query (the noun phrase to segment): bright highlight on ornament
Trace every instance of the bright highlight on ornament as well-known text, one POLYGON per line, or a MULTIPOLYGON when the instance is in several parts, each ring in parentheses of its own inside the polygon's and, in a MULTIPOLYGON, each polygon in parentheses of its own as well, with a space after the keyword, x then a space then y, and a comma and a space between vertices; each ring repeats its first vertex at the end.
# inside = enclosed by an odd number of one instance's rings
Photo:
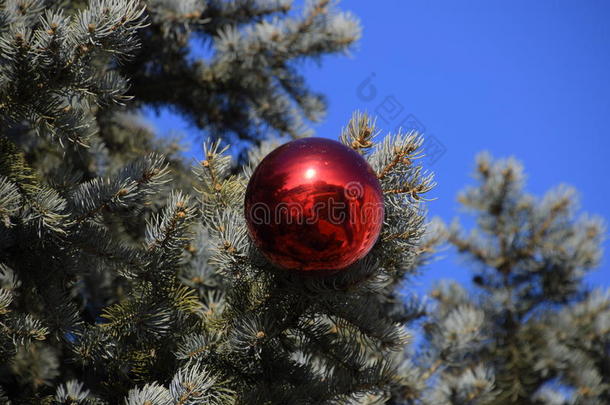
POLYGON ((316 173, 315 169, 310 168, 308 169, 307 169, 305 173, 305 177, 308 179, 312 179, 315 175, 316 173))
POLYGON ((364 158, 353 150, 338 142, 322 138, 307 138, 294 141, 281 146, 269 154, 254 171, 247 188, 245 200, 245 215, 250 235, 255 244, 272 263, 281 268, 304 271, 341 270, 362 258, 369 252, 379 236, 384 216, 383 196, 379 182, 375 174, 364 158))

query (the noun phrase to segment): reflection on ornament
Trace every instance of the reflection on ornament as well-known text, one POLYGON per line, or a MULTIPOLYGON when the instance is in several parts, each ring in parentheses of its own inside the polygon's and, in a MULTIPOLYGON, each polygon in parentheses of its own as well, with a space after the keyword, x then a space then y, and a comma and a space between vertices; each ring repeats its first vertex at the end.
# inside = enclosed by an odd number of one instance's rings
POLYGON ((256 169, 248 185, 245 201, 245 215, 252 240, 271 262, 282 268, 305 271, 337 270, 345 268, 367 254, 379 236, 384 217, 383 196, 378 179, 364 158, 354 151, 338 142, 322 138, 305 138, 282 145, 267 156, 256 169))

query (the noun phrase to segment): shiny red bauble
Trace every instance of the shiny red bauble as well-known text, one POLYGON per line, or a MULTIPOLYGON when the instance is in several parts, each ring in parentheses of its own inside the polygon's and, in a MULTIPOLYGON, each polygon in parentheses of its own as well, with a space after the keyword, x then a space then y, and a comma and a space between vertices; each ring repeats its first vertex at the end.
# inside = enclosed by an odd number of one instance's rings
POLYGON ((328 270, 343 269, 366 255, 375 243, 381 230, 384 215, 383 196, 379 181, 371 168, 364 158, 353 150, 336 141, 322 138, 303 138, 280 146, 263 159, 254 172, 248 184, 245 199, 245 215, 250 235, 254 243, 271 262, 280 268, 319 273, 328 270))

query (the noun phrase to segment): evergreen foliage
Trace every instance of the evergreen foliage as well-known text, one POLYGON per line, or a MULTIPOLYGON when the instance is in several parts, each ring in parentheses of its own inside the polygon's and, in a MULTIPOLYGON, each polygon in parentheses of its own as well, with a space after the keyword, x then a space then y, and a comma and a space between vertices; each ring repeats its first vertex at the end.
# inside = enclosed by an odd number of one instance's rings
POLYGON ((592 290, 584 285, 583 277, 599 263, 601 256, 600 245, 605 233, 604 225, 600 218, 577 214, 576 192, 565 185, 549 192, 540 200, 523 191, 524 179, 522 166, 513 159, 493 160, 487 153, 478 156, 475 175, 479 185, 467 189, 458 197, 461 204, 476 215, 476 228, 467 234, 457 222, 449 228, 448 240, 473 263, 473 281, 477 288, 474 294, 454 283, 440 285, 432 291, 436 306, 425 326, 429 351, 426 355, 431 363, 430 370, 438 374, 430 397, 435 404, 475 403, 480 404, 577 404, 598 405, 610 403, 610 296, 608 291, 592 290))
POLYGON ((426 195, 434 186, 433 178, 419 163, 423 138, 413 133, 381 135, 368 115, 356 113, 338 138, 369 160, 383 187, 386 217, 381 236, 369 255, 346 271, 322 279, 273 269, 249 240, 243 217, 244 190, 253 169, 280 138, 308 135, 307 122, 318 120, 324 111, 324 97, 310 91, 296 68, 301 60, 349 50, 361 31, 355 19, 326 0, 308 1, 301 12, 284 0, 97 0, 81 1, 7 0, 0 2, 0 372, 0 403, 116 404, 436 404, 610 404, 610 294, 586 289, 581 278, 599 263, 604 227, 598 218, 577 217, 573 191, 563 187, 539 200, 523 192, 523 171, 516 161, 480 157, 476 168, 480 185, 468 189, 459 200, 477 215, 477 230, 467 235, 458 224, 447 228, 438 221, 426 222, 426 195), (474 292, 454 284, 439 285, 432 293, 434 304, 402 293, 406 280, 417 274, 445 239, 475 263, 474 292), (191 120, 206 135, 203 160, 191 167, 181 157, 177 140, 160 140, 138 115, 144 107, 169 107, 191 120), (417 351, 408 347, 419 325, 426 332, 417 351), (209 57, 195 58, 189 48, 198 42, 209 49, 209 57))

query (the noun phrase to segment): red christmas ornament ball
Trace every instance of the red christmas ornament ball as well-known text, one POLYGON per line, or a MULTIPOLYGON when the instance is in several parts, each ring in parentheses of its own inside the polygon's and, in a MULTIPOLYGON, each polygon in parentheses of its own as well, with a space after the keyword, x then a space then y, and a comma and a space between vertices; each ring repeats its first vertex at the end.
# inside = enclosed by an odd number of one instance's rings
POLYGON ((384 218, 383 194, 377 177, 365 159, 355 151, 336 141, 320 138, 303 138, 280 146, 263 159, 254 172, 247 187, 245 199, 245 217, 250 235, 254 243, 273 264, 284 269, 304 271, 318 271, 343 269, 365 256, 370 250, 378 238, 384 218))

